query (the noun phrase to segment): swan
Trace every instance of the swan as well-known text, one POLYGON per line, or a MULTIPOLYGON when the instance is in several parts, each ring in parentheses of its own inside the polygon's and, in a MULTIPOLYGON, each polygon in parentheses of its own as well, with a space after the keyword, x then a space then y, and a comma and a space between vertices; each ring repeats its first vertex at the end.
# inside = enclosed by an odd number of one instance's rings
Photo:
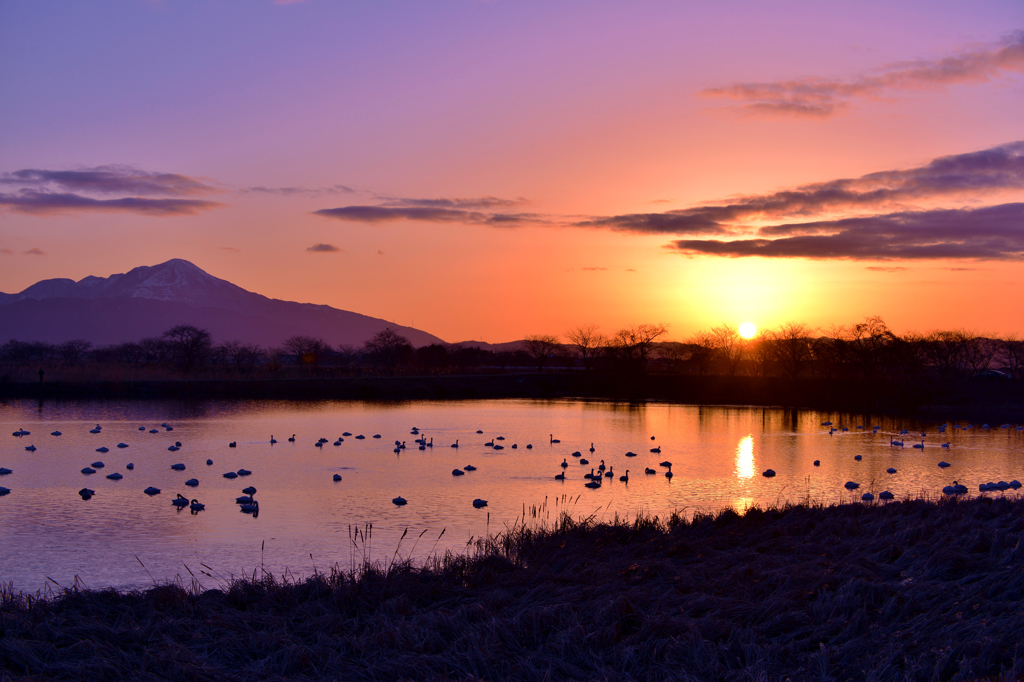
POLYGON ((252 486, 248 486, 241 491, 242 492, 249 495, 253 495, 257 492, 256 488, 252 486))
POLYGON ((86 467, 81 470, 81 474, 82 473, 87 475, 96 473, 95 469, 94 469, 90 467, 86 467))
POLYGON ((463 470, 459 469, 453 469, 452 471, 452 475, 455 476, 462 476, 466 473, 463 470))
POLYGON ((862 495, 861 500, 869 502, 874 500, 874 496, 871 492, 867 492, 862 495))
POLYGON ((656 470, 648 467, 646 467, 645 470, 645 474, 650 475, 657 474, 656 470))
POLYGON ((577 457, 581 457, 582 455, 583 454, 579 451, 573 451, 575 452, 571 453, 571 456, 577 457))
POLYGON ((153 496, 161 493, 161 489, 151 486, 146 488, 143 492, 149 496, 153 496))
POLYGON ((0 476, 12 474, 12 470, 7 468, 1 467, 0 468, 0 476))
POLYGON ((562 442, 559 440, 561 439, 555 439, 553 438, 553 434, 549 434, 549 443, 553 444, 562 442))
POLYGON ((526 449, 531 449, 533 448, 532 444, 527 444, 526 447, 526 449))
POLYGON ((197 499, 192 499, 189 506, 192 512, 197 512, 205 510, 205 504, 199 503, 197 499))
POLYGON ((941 468, 947 468, 951 466, 952 465, 944 461, 940 461, 937 465, 941 468))
POLYGON ((565 480, 565 478, 566 478, 564 473, 560 473, 553 477, 557 480, 565 480))
POLYGON ((605 463, 603 459, 602 460, 601 458, 600 463, 597 467, 599 471, 604 471, 606 468, 605 463))
POLYGON ((604 474, 605 477, 612 478, 614 477, 613 468, 614 467, 609 467, 609 468, 604 474))
POLYGON ((861 484, 850 481, 849 481, 844 484, 845 488, 852 491, 860 487, 860 485, 861 484))
POLYGON ((671 469, 671 463, 669 463, 668 468, 669 470, 665 473, 665 477, 671 479, 674 475, 671 469))
POLYGON ((228 472, 223 474, 223 477, 229 479, 233 479, 238 477, 238 474, 232 471, 233 472, 228 472))
POLYGON ((159 431, 158 430, 154 428, 149 431, 149 433, 154 434, 159 433, 159 431))
POLYGON ((180 471, 185 470, 186 466, 182 463, 177 463, 170 466, 172 470, 180 471))
POLYGON ((585 466, 589 464, 589 460, 585 459, 586 458, 581 458, 580 460, 580 464, 585 466))
POLYGON ((213 462, 212 459, 207 459, 206 463, 208 467, 209 466, 212 466, 213 462))
MULTIPOLYGON (((375 439, 380 439, 382 436, 379 434, 374 434, 373 437, 375 439)), ((404 446, 404 441, 403 444, 404 446)))
POLYGON ((880 500, 891 500, 895 498, 892 492, 886 491, 882 491, 879 495, 880 500))
POLYGON ((925 443, 923 439, 920 444, 916 443, 911 446, 916 449, 924 449, 925 443))
POLYGON ((628 482, 629 474, 629 470, 626 470, 626 471, 625 475, 619 477, 620 482, 628 482))
POLYGON ((255 501, 253 496, 250 494, 248 495, 240 496, 236 498, 236 504, 250 504, 255 501))
POLYGON ((239 469, 237 472, 238 476, 246 476, 251 475, 252 472, 248 470, 243 468, 244 469, 239 469))
POLYGON ((594 469, 591 469, 591 471, 589 474, 585 474, 584 477, 585 479, 589 479, 593 480, 596 477, 594 473, 594 469))
POLYGON ((474 471, 478 469, 474 466, 472 465, 468 465, 462 468, 466 471, 474 471))
POLYGON ((339 474, 335 474, 333 475, 333 479, 336 483, 337 482, 342 480, 342 476, 339 474))
POLYGON ((278 442, 274 437, 272 434, 269 441, 270 444, 275 444, 278 442))
POLYGON ((11 492, 8 488, 0 486, 0 496, 3 496, 8 494, 11 492))
POLYGON ((123 442, 119 442, 116 447, 122 449, 127 448, 130 446, 129 445, 123 442))
POLYGON ((475 508, 481 508, 487 506, 487 501, 482 499, 476 498, 478 499, 474 499, 472 503, 475 508))
POLYGON ((392 503, 398 506, 402 506, 407 504, 407 500, 400 496, 399 497, 393 498, 392 503))
POLYGON ((653 453, 660 454, 662 450, 660 446, 650 449, 650 452, 653 453))
POLYGON ((563 458, 563 462, 559 465, 563 468, 567 468, 569 466, 565 458, 563 458))
POLYGON ((182 508, 189 505, 190 500, 178 493, 176 498, 171 501, 171 504, 179 508, 182 508))
POLYGON ((483 434, 483 431, 481 430, 477 430, 476 433, 479 434, 483 434))
POLYGON ((91 498, 96 492, 88 488, 83 488, 78 493, 82 498, 83 500, 87 500, 91 498))
POLYGON ((231 442, 230 441, 228 446, 231 448, 233 448, 237 447, 237 443, 234 441, 231 442))
POLYGON ((32 445, 25 447, 25 450, 28 451, 33 452, 37 450, 36 446, 32 445))
POLYGON ((494 443, 493 438, 492 440, 484 444, 485 446, 490 447, 494 447, 494 443))
POLYGON ((629 451, 623 456, 628 457, 634 457, 638 456, 637 453, 631 452, 633 451, 629 451))
POLYGON ((896 446, 903 447, 904 445, 903 441, 897 441, 891 437, 890 438, 890 445, 891 447, 896 446))
MULTIPOLYGON (((105 447, 96 448, 96 452, 105 453, 109 452, 109 448, 105 447)), ((34 446, 29 446, 32 447, 34 446)))
POLYGON ((861 461, 862 459, 862 455, 858 455, 860 454, 854 456, 855 461, 861 461))
POLYGON ((820 466, 820 460, 814 460, 813 465, 817 467, 818 466, 820 466))
POLYGON ((897 470, 895 468, 891 467, 886 470, 886 472, 889 474, 893 474, 897 473, 897 470))
POLYGON ((942 447, 948 449, 950 446, 950 442, 946 442, 939 445, 942 447))
POLYGON ((119 473, 115 472, 114 473, 107 475, 106 478, 110 480, 115 480, 115 481, 123 479, 123 475, 119 473))
POLYGON ((61 436, 62 434, 63 433, 58 430, 51 433, 52 436, 61 436))
POLYGON ((259 510, 259 502, 254 500, 253 500, 251 504, 242 504, 240 507, 240 511, 243 513, 257 515, 259 510))
POLYGON ((199 483, 198 479, 193 478, 186 481, 184 485, 191 487, 196 487, 200 484, 199 483))
POLYGON ((592 489, 596 489, 601 487, 600 479, 594 479, 585 484, 585 487, 592 489))
POLYGON ((503 441, 501 440, 505 440, 505 437, 503 436, 500 436, 496 437, 496 440, 503 441))
POLYGON ((591 453, 595 452, 595 450, 594 443, 592 442, 589 450, 591 453))
POLYGON ((664 461, 660 463, 659 462, 659 466, 665 467, 669 467, 669 469, 672 465, 673 464, 669 461, 664 461))
POLYGON ((459 447, 459 443, 458 439, 454 443, 449 446, 453 448, 457 448, 459 447))
POLYGON ((762 476, 767 477, 772 477, 776 476, 776 472, 772 469, 766 469, 762 474, 762 476))
POLYGON ((177 451, 181 448, 178 446, 172 445, 168 447, 168 451, 173 451, 171 452, 177 451))
POLYGON ((95 461, 97 462, 93 462, 90 466, 94 468, 103 468, 105 464, 101 461, 95 461))

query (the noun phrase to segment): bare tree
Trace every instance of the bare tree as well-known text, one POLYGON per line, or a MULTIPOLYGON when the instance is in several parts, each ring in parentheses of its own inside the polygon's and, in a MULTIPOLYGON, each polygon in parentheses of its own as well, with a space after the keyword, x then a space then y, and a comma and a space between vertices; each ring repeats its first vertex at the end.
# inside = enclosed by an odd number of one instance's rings
POLYGON ((744 353, 744 340, 740 337, 737 326, 722 322, 722 324, 711 329, 715 353, 724 363, 729 376, 735 375, 744 353))
POLYGON ((757 334, 750 342, 750 348, 749 353, 752 363, 755 376, 759 376, 763 377, 768 375, 769 369, 776 355, 774 343, 774 334, 769 330, 758 330, 757 334))
POLYGON ((283 343, 283 348, 291 354, 295 355, 299 364, 306 365, 318 366, 324 354, 330 348, 322 339, 309 336, 297 335, 288 338, 283 343))
POLYGON ((544 366, 555 353, 559 346, 559 340, 557 336, 551 335, 529 335, 525 337, 523 346, 525 350, 537 366, 538 372, 542 371, 544 366))
POLYGON ((236 340, 227 342, 222 344, 218 347, 219 351, 226 359, 231 360, 234 364, 236 369, 240 371, 243 367, 252 368, 260 361, 264 354, 263 348, 257 344, 246 344, 236 340))
POLYGON ((805 324, 791 321, 783 324, 773 331, 773 344, 775 352, 775 358, 784 374, 792 379, 798 377, 813 358, 812 349, 812 329, 805 324))
POLYGON ((365 342, 364 346, 366 354, 375 362, 387 368, 393 368, 413 354, 413 347, 406 338, 389 328, 386 328, 365 342))
POLYGON ((687 342, 691 355, 691 360, 696 364, 699 375, 706 375, 709 371, 716 347, 716 341, 714 335, 710 331, 704 330, 700 330, 689 337, 687 342))
POLYGON ((658 324, 642 324, 622 329, 618 331, 611 341, 610 345, 627 368, 633 371, 643 373, 646 368, 647 360, 650 355, 654 342, 668 331, 667 325, 660 323, 658 324))
POLYGON ((998 341, 1000 367, 1014 378, 1024 378, 1024 342, 1016 334, 1012 334, 998 341))
POLYGON ((595 359, 607 341, 605 337, 599 333, 597 325, 582 325, 567 331, 566 336, 583 362, 585 370, 591 370, 595 359))
POLYGON ((190 370, 205 360, 212 346, 210 333, 206 330, 187 324, 181 324, 173 327, 164 332, 163 336, 170 344, 175 354, 186 372, 190 370))
POLYGON ((92 347, 93 343, 80 339, 76 339, 59 344, 56 348, 58 354, 65 365, 72 366, 77 366, 92 347))

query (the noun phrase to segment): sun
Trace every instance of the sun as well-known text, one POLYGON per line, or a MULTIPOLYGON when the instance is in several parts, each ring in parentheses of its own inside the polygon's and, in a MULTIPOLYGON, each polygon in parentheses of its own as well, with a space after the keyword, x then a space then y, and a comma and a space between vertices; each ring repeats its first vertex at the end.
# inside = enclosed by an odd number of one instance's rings
POLYGON ((750 339, 754 337, 757 331, 756 327, 753 323, 749 322, 744 322, 739 326, 738 333, 745 339, 750 339))

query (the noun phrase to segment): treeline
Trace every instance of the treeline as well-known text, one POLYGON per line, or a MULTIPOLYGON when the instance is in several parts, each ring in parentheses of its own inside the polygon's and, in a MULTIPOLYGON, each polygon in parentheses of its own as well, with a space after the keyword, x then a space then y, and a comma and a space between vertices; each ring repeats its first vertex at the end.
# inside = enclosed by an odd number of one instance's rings
POLYGON ((158 337, 99 347, 78 339, 58 344, 12 340, 0 346, 0 362, 6 369, 96 367, 159 369, 191 374, 217 369, 248 377, 283 370, 325 376, 422 373, 436 374, 490 371, 559 369, 612 374, 644 374, 740 375, 764 377, 862 379, 899 379, 926 376, 944 378, 1024 378, 1024 338, 986 336, 965 329, 899 335, 890 330, 880 317, 869 317, 858 323, 821 329, 793 321, 757 333, 752 339, 742 338, 737 327, 726 324, 697 332, 684 341, 663 341, 669 329, 663 324, 639 324, 605 336, 596 325, 580 325, 563 335, 530 335, 517 344, 506 344, 502 351, 455 344, 435 344, 417 348, 392 329, 383 330, 358 347, 333 345, 318 337, 296 335, 271 348, 235 341, 215 344, 208 331, 189 325, 176 325, 158 337))

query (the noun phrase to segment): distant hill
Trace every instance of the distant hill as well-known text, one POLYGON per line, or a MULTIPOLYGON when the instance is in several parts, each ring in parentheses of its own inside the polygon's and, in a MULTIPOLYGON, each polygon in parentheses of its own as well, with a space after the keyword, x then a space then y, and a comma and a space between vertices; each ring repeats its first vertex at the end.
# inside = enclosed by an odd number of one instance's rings
POLYGON ((174 259, 157 265, 137 267, 128 272, 104 277, 90 276, 76 282, 70 279, 50 279, 37 282, 18 294, 0 294, 0 344, 12 339, 57 343, 72 339, 84 339, 100 346, 157 336, 175 324, 189 324, 209 330, 216 342, 233 340, 273 347, 294 334, 320 337, 333 346, 344 345, 358 346, 383 329, 390 328, 408 339, 415 347, 444 342, 439 338, 421 330, 390 323, 384 320, 326 306, 271 299, 215 277, 186 260, 174 259))

